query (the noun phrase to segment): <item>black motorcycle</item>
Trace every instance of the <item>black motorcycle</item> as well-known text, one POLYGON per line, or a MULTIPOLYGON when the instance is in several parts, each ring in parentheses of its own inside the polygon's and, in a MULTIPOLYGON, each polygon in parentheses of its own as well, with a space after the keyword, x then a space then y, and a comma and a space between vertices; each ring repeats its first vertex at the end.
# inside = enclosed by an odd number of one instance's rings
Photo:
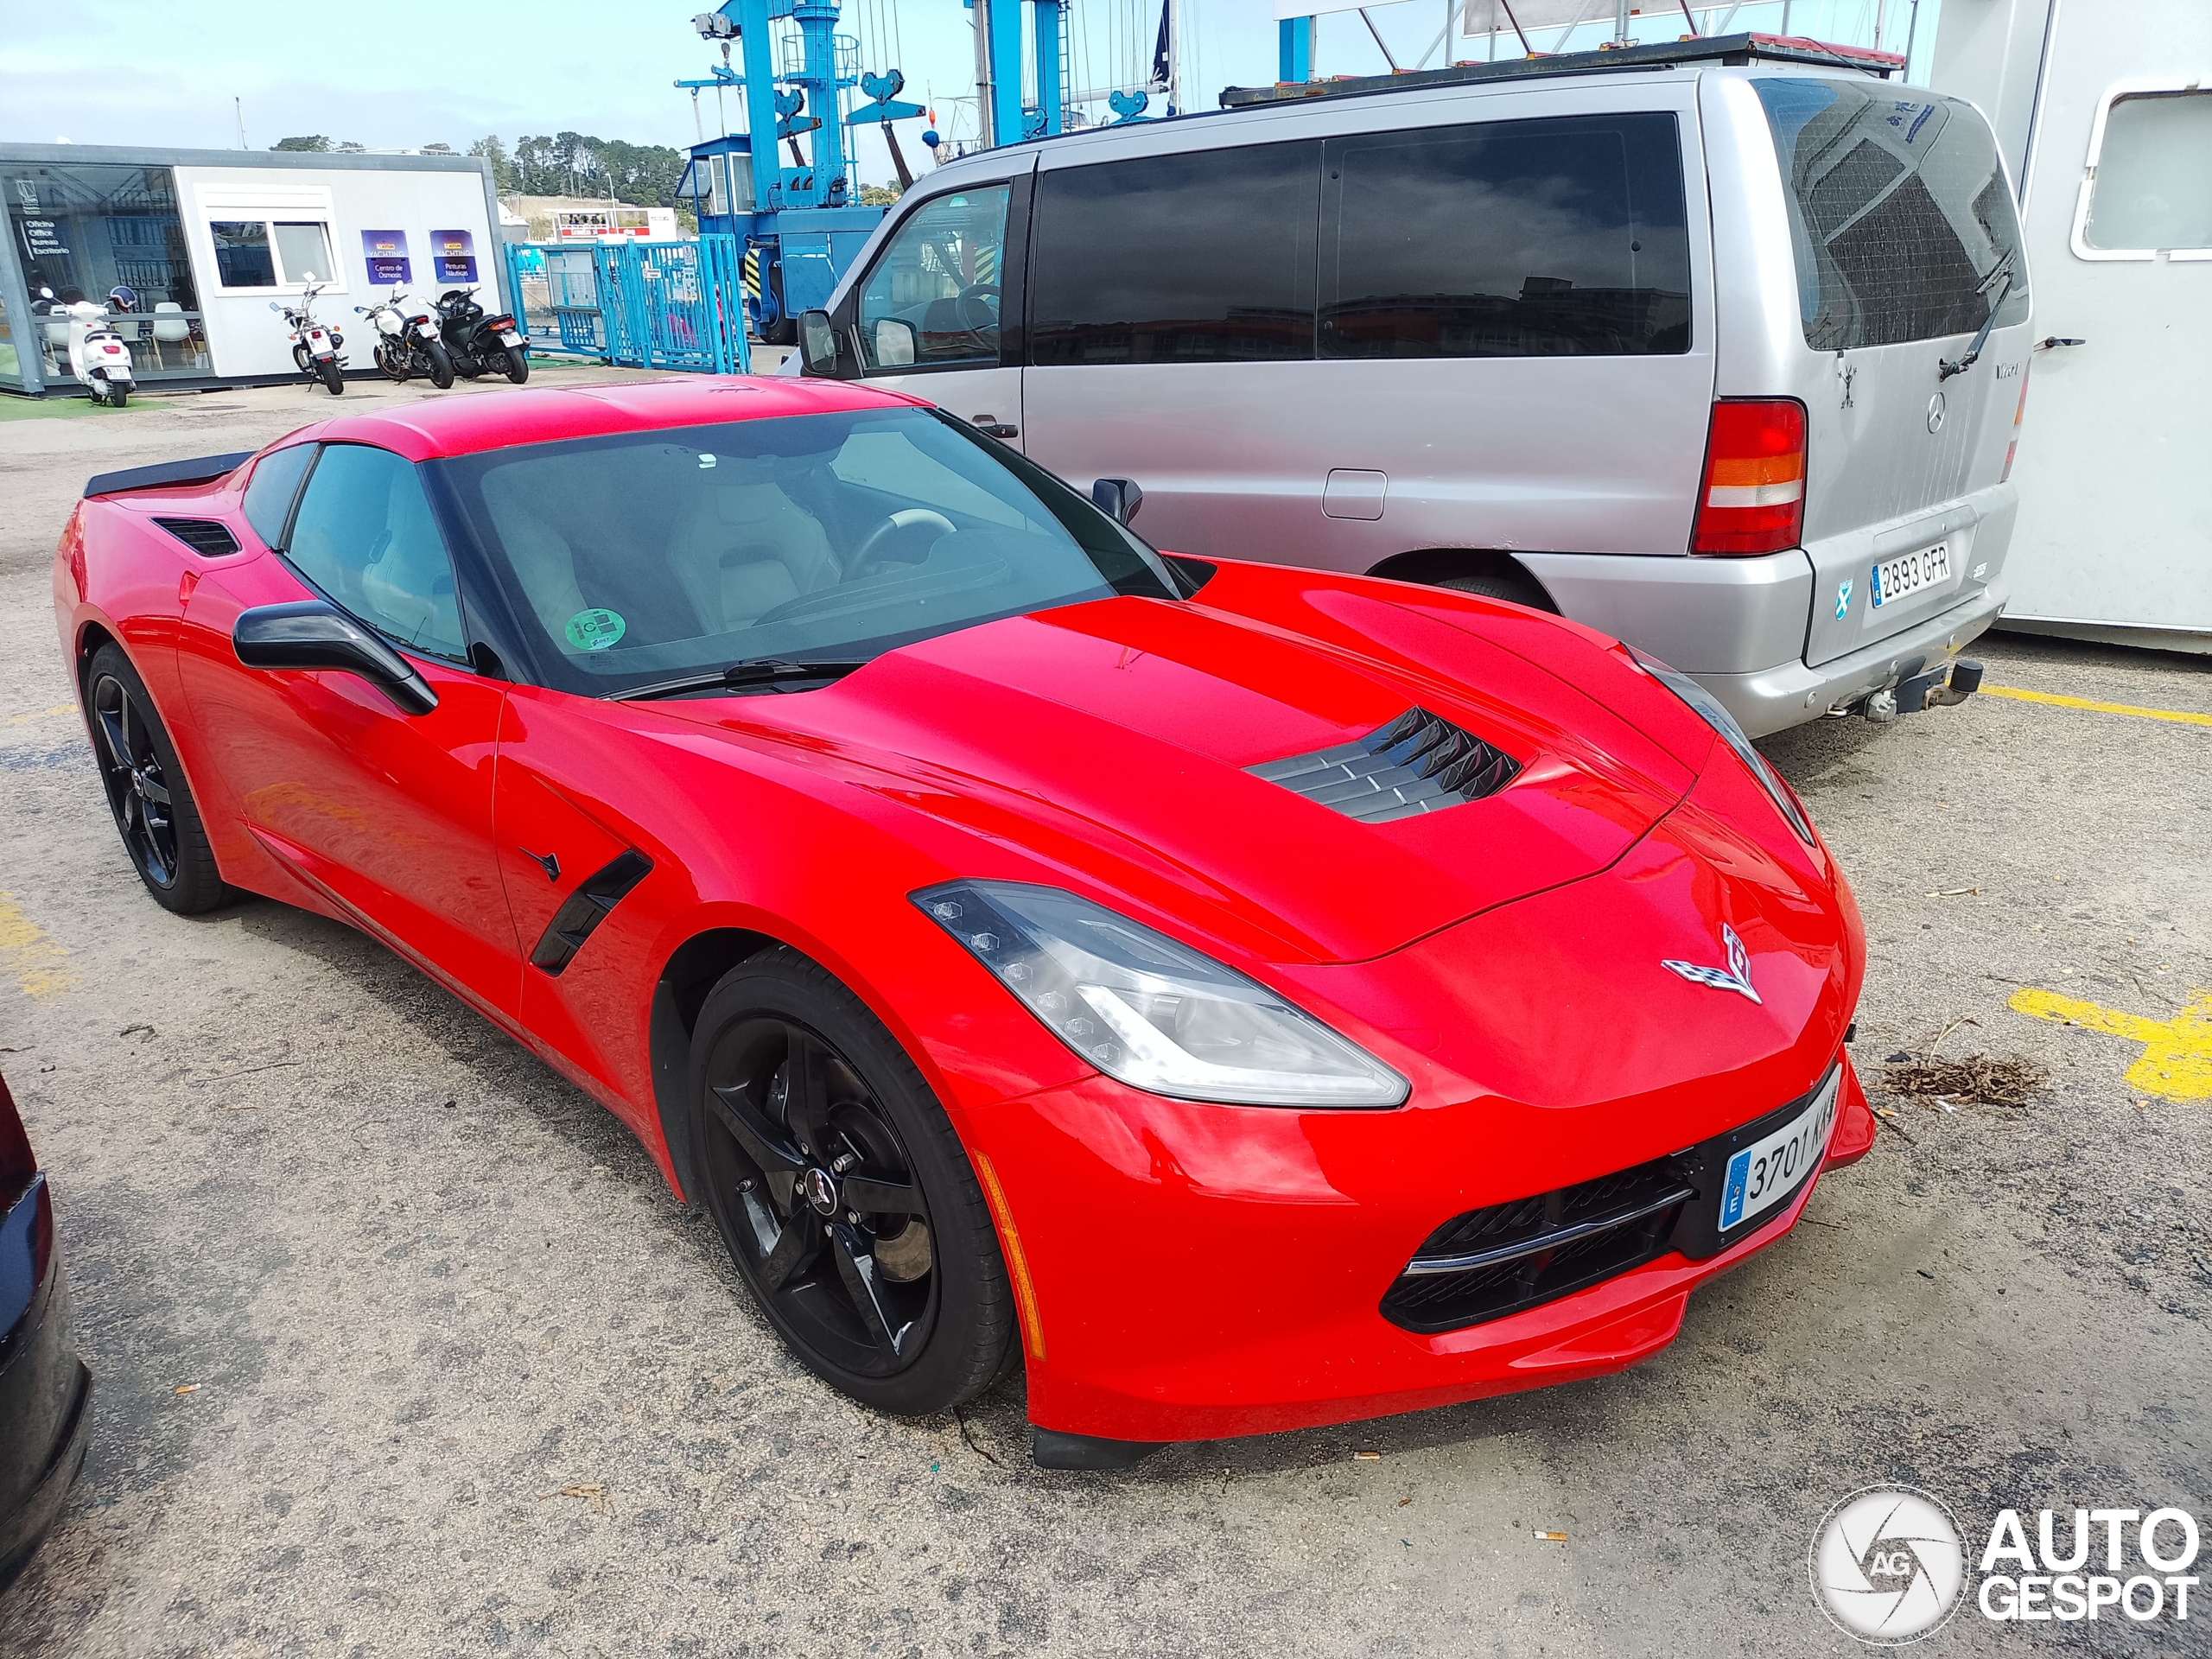
POLYGON ((529 370, 527 351, 512 315, 487 313, 474 298, 477 288, 448 289, 436 302, 441 335, 454 372, 471 380, 487 373, 500 373, 518 385, 527 379, 529 370))
POLYGON ((425 312, 410 312, 403 308, 401 293, 396 285, 387 299, 372 307, 354 307, 356 313, 368 317, 378 330, 374 357, 378 370, 391 380, 403 384, 415 373, 426 373, 439 390, 452 386, 455 373, 443 346, 438 327, 425 312))

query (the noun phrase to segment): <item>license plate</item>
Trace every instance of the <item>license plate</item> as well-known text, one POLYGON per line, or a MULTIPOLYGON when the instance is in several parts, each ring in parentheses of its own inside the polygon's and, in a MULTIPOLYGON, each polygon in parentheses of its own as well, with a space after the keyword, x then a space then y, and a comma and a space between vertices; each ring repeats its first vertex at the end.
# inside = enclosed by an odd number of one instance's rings
POLYGON ((416 324, 416 332, 422 338, 428 340, 436 340, 440 332, 435 325, 427 321, 416 324))
POLYGON ((1878 563, 1872 568, 1870 585, 1872 607, 1876 608, 1919 591, 1948 582, 1952 573, 1948 542, 1938 542, 1931 546, 1878 563))
POLYGON ((510 330, 500 334, 499 337, 503 346, 512 346, 521 344, 521 335, 510 330))
POLYGON ((1838 1068, 1804 1110, 1790 1122, 1732 1155, 1727 1163, 1722 1192, 1719 1226, 1723 1233, 1777 1205, 1795 1191, 1824 1156, 1836 1113, 1842 1073, 1838 1068))

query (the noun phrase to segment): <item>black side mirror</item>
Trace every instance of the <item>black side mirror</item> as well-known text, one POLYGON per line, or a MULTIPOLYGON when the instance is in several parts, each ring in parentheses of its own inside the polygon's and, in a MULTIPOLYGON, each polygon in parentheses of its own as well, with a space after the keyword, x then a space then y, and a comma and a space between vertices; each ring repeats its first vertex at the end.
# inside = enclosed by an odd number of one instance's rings
POLYGON ((798 321, 798 341, 803 369, 807 374, 835 378, 837 355, 836 332, 828 311, 817 309, 803 313, 798 321))
POLYGON ((1143 493, 1134 480, 1124 479, 1099 479, 1093 483, 1090 493, 1093 504, 1121 524, 1128 525, 1134 520, 1142 505, 1143 493))
POLYGON ((257 607, 241 612, 233 626, 233 648, 244 665, 262 670, 332 671, 353 673, 373 685, 405 715, 425 715, 438 706, 437 695, 419 673, 383 639, 324 600, 316 600, 257 607))

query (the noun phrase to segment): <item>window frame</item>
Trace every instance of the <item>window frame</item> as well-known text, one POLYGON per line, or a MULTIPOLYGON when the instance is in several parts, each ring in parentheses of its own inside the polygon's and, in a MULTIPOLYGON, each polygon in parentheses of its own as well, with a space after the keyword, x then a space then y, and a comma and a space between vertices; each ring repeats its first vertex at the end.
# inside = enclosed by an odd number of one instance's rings
POLYGON ((2093 122, 2069 234, 2070 250, 2077 258, 2092 262, 2154 262, 2162 251, 2171 263, 2212 261, 2212 245, 2165 249, 2114 249, 2097 247, 2087 243, 2086 237, 2110 114, 2115 104, 2128 97, 2163 93, 2187 93, 2212 98, 2212 76, 2181 77, 2129 78, 2110 84, 2100 96, 2093 122))
POLYGON ((315 452, 294 493, 284 519, 281 545, 270 549, 287 571, 316 597, 373 632, 394 650, 412 659, 460 671, 475 672, 479 634, 471 623, 471 608, 465 599, 462 571, 439 496, 432 489, 432 479, 417 462, 377 444, 342 440, 315 442, 315 452), (417 643, 402 640, 372 618, 359 614, 309 576, 291 556, 290 549, 298 515, 326 454, 337 447, 372 450, 391 456, 410 470, 423 491, 429 518, 446 556, 454 587, 454 601, 461 631, 461 652, 459 657, 426 649, 417 643))
POLYGON ((971 372, 1002 367, 1020 367, 1023 359, 1030 236, 1035 160, 1033 156, 1019 172, 1001 176, 962 179, 925 194, 902 198, 897 217, 887 221, 874 255, 854 278, 831 320, 840 344, 837 378, 867 380, 912 375, 971 372), (997 359, 869 369, 861 346, 859 307, 866 288, 912 219, 942 197, 977 190, 1003 188, 1008 192, 1005 235, 1000 258, 1000 350, 997 359))
POLYGON ((350 293, 338 213, 331 189, 326 187, 236 187, 219 182, 204 182, 196 187, 191 213, 182 213, 194 265, 203 260, 210 282, 203 299, 213 296, 264 299, 302 292, 307 284, 286 270, 275 233, 277 224, 320 226, 333 270, 317 274, 317 291, 340 295, 350 293), (212 229, 215 223, 262 223, 267 238, 272 271, 278 279, 273 286, 238 287, 223 283, 212 229))

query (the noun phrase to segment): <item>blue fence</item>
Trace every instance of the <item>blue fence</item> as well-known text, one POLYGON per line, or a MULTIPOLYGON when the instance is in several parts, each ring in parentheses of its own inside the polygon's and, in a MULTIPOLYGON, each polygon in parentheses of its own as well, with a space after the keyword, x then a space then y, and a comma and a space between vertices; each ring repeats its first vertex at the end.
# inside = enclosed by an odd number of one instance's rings
POLYGON ((704 235, 692 240, 664 242, 606 241, 588 245, 508 244, 505 251, 533 353, 585 356, 615 365, 718 373, 750 372, 750 348, 745 332, 741 244, 731 235, 704 235))

